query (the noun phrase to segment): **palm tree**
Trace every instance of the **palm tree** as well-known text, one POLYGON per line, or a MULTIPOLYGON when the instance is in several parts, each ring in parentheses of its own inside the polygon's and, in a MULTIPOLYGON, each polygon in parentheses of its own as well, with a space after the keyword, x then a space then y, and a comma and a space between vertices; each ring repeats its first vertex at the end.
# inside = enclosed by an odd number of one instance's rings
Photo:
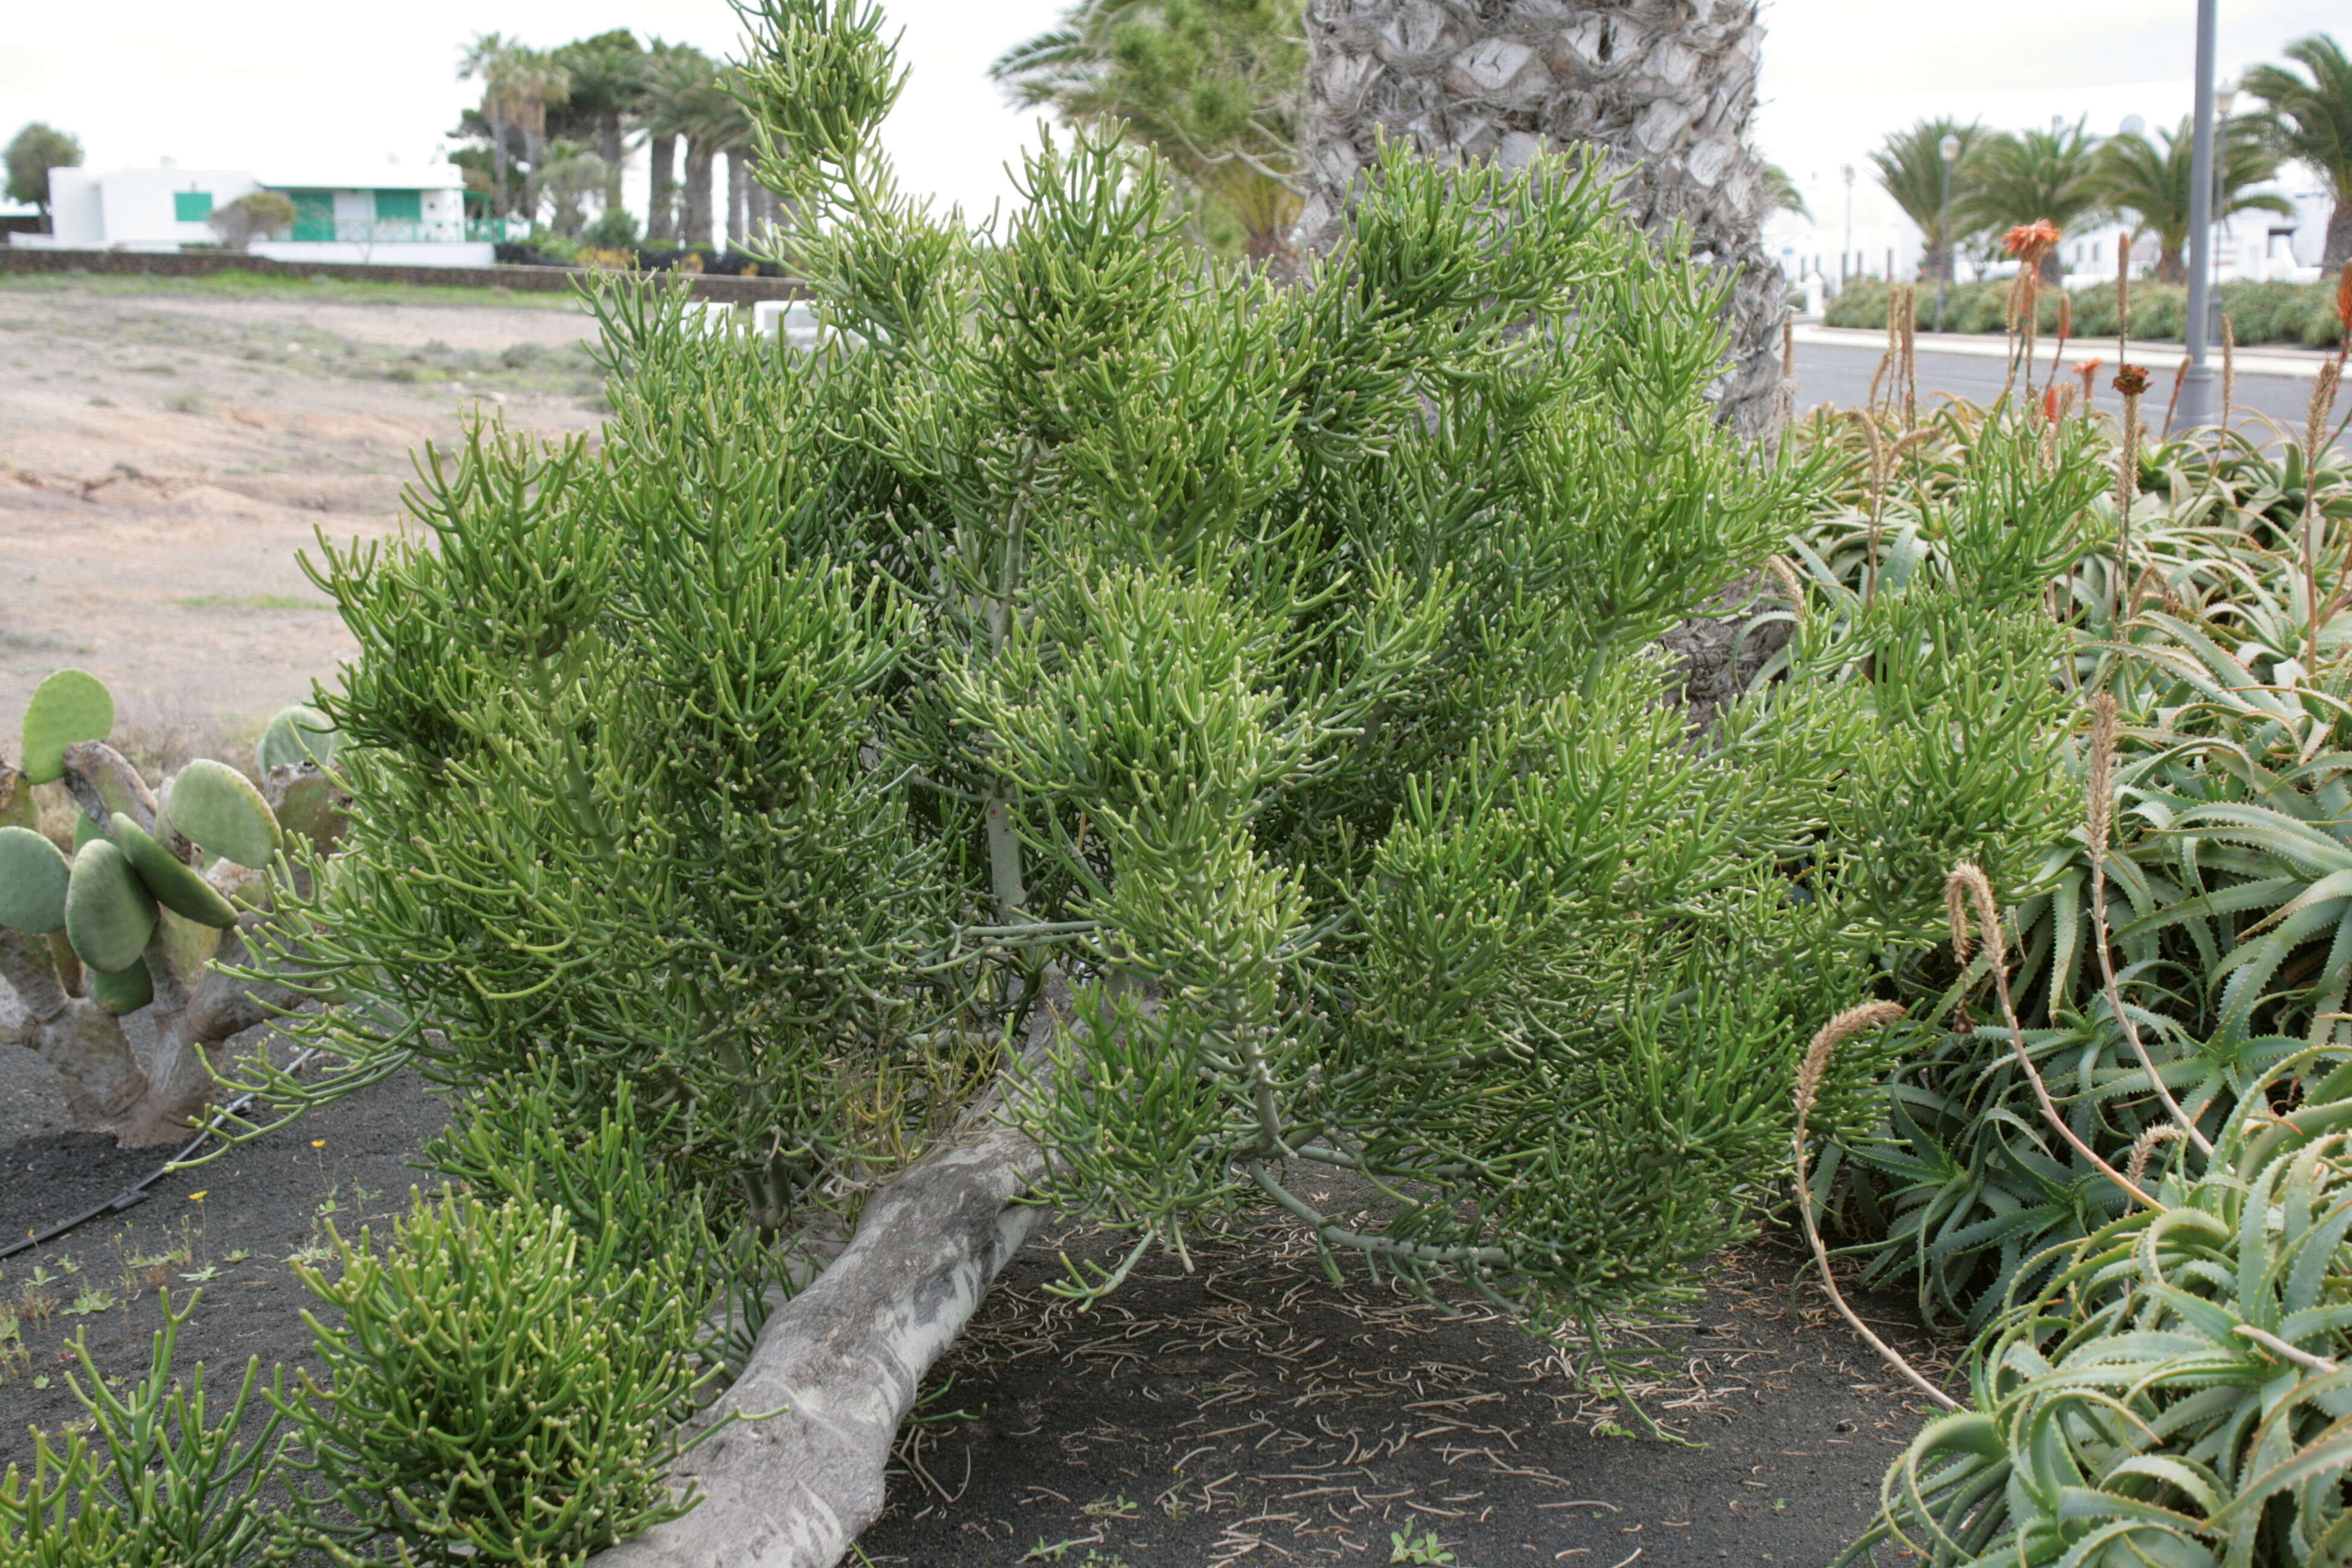
POLYGON ((539 219, 543 172, 547 162, 547 124, 549 110, 566 101, 571 82, 568 72, 549 55, 537 50, 517 49, 505 65, 516 108, 516 124, 523 138, 529 167, 524 191, 524 215, 535 224, 539 219))
POLYGON ((652 166, 647 237, 649 242, 709 244, 710 237, 709 188, 710 163, 705 150, 697 171, 694 131, 716 77, 717 68, 709 58, 691 46, 655 43, 648 55, 645 109, 652 166), (673 191, 672 176, 680 138, 688 144, 685 213, 680 216, 673 191))
POLYGON ((497 33, 478 34, 461 58, 460 80, 478 77, 485 82, 481 115, 489 131, 495 178, 501 202, 511 212, 508 176, 508 143, 509 133, 520 135, 528 170, 521 205, 526 216, 537 221, 539 169, 542 162, 549 108, 567 100, 570 83, 568 72, 551 57, 497 33))
POLYGON ((1907 129, 1890 133, 1871 155, 1881 185, 1925 236, 1921 277, 1931 279, 1951 279, 1958 235, 1946 231, 1947 215, 1960 191, 1961 169, 1987 135, 1980 124, 1937 118, 1920 121, 1907 129), (1958 142, 1954 156, 1948 163, 1942 149, 1947 136, 1958 142))
MULTIPOLYGON (((2074 125, 2015 132, 1997 132, 1982 138, 1963 158, 1956 177, 1952 220, 1957 232, 1975 234, 2047 220, 2063 234, 2105 209, 2106 201, 2093 170, 2098 144, 2080 120, 2074 125)), ((2055 284, 2063 275, 2063 264, 2054 244, 2040 261, 2044 282, 2055 284)))
POLYGON ((1763 167, 1763 176, 1771 211, 1789 213, 1810 221, 1812 216, 1801 192, 1787 170, 1776 163, 1766 163, 1763 167))
POLYGON ((2308 79, 2283 67, 2265 65, 2250 68, 2242 78, 2242 88, 2267 104, 2280 149, 2287 156, 2309 164, 2329 181, 2335 201, 2326 237, 2321 268, 2330 273, 2352 262, 2352 60, 2331 35, 2316 34, 2291 42, 2283 52, 2310 73, 2308 79))
POLYGON ((505 58, 516 47, 498 32, 478 34, 461 58, 458 78, 461 81, 479 77, 485 85, 479 115, 487 130, 492 163, 493 198, 500 216, 510 209, 508 174, 508 139, 513 106, 502 72, 505 58))
POLYGON ((595 151, 605 165, 604 201, 608 209, 622 205, 622 165, 627 151, 628 121, 636 115, 643 101, 645 53, 628 29, 615 29, 557 47, 552 58, 570 76, 570 96, 553 132, 585 141, 593 137, 595 151))
POLYGON ((1129 140, 1157 152, 1202 203, 1239 227, 1243 252, 1260 260, 1282 251, 1299 210, 1296 140, 1302 105, 1305 57, 1299 0, 1079 0, 1055 28, 1016 47, 991 66, 991 74, 1020 107, 1046 107, 1066 123, 1121 122, 1129 140))
POLYGON ((1306 12, 1311 100, 1300 144, 1307 201, 1298 233, 1309 248, 1325 249, 1338 239, 1349 191, 1384 133, 1442 155, 1516 161, 1544 148, 1591 142, 1604 149, 1627 214, 1654 233, 1686 225, 1696 251, 1737 272, 1729 311, 1733 360, 1718 394, 1721 415, 1735 430, 1760 436, 1775 423, 1781 397, 1781 328, 1789 309, 1784 281, 1760 243, 1760 224, 1771 199, 1760 158, 1749 142, 1761 33, 1754 0, 1497 0, 1439 5, 1422 0, 1309 0, 1306 12))
MULTIPOLYGON (((2156 276, 2162 282, 2181 283, 2188 278, 2182 252, 2190 230, 2193 142, 2192 121, 2184 117, 2177 130, 2163 131, 2161 151, 2141 133, 2125 133, 2102 144, 2094 163, 2094 178, 2105 201, 2137 216, 2133 238, 2153 234, 2161 248, 2156 276)), ((2220 151, 2215 216, 2220 220, 2240 212, 2260 210, 2293 216, 2293 205, 2274 194, 2248 194, 2246 188, 2273 178, 2279 163, 2263 121, 2252 117, 2236 117, 2226 121, 2216 142, 2220 151)))

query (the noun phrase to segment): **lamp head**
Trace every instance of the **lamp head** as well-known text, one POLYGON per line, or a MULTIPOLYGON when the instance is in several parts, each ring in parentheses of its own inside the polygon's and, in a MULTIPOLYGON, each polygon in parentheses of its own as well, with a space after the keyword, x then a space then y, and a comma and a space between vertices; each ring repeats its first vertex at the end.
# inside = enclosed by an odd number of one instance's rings
POLYGON ((1961 140, 1954 133, 1947 132, 1941 139, 1938 145, 1940 154, 1945 163, 1950 163, 1958 157, 1961 149, 1961 140))

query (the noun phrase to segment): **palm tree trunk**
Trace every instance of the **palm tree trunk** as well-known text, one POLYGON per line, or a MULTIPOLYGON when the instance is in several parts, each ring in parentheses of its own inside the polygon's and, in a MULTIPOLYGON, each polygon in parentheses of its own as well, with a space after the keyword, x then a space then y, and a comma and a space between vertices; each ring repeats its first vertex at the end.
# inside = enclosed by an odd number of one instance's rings
POLYGON ((1785 418, 1789 403, 1780 374, 1781 327, 1788 312, 1785 280, 1760 244, 1760 226, 1769 204, 1761 160, 1748 142, 1762 34, 1753 0, 1307 0, 1310 107, 1302 149, 1307 201, 1298 231, 1302 247, 1322 251, 1337 241, 1348 196, 1384 132, 1434 153, 1521 162, 1541 150, 1588 142, 1604 147, 1627 214, 1654 233, 1687 224, 1696 254, 1739 271, 1731 301, 1732 358, 1719 392, 1721 417, 1745 436, 1766 436, 1785 418))
POLYGON ((2352 196, 2339 195, 2335 204, 2326 234, 2321 267, 2324 274, 2334 274, 2352 261, 2352 196))
POLYGON ((676 238, 674 187, 677 144, 675 134, 658 133, 649 136, 649 201, 646 234, 648 244, 669 244, 676 238))
POLYGON ((535 226, 540 221, 541 174, 543 158, 542 139, 526 128, 524 132, 524 159, 528 168, 523 183, 522 217, 535 226))
POLYGON ((493 196, 498 216, 507 216, 511 209, 508 191, 507 126, 502 119, 494 115, 489 117, 490 136, 494 186, 493 196))
POLYGON ((683 220, 677 244, 692 248, 704 248, 711 245, 713 235, 712 208, 714 149, 702 138, 688 138, 687 156, 683 220))
POLYGON ((750 158, 747 149, 735 147, 726 151, 728 197, 727 237, 730 248, 740 250, 745 239, 750 211, 750 158))
POLYGON ((617 110, 608 111, 601 116, 599 127, 599 151, 606 164, 604 201, 607 210, 617 210, 623 205, 622 168, 625 153, 622 114, 617 110))

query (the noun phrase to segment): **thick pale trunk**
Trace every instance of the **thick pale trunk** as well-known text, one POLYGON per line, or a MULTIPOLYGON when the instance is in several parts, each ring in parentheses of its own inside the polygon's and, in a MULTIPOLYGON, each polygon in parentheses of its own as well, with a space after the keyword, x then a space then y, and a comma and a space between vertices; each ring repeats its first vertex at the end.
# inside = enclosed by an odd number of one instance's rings
POLYGON ((491 159, 493 167, 493 200, 499 216, 508 216, 512 210, 508 190, 507 128, 502 119, 494 116, 489 118, 491 159))
POLYGON ((543 135, 525 131, 525 154, 529 171, 524 181, 523 213, 526 221, 536 226, 541 221, 541 181, 545 160, 545 145, 543 135))
POLYGON ((600 154, 605 163, 605 177, 603 195, 605 210, 618 210, 623 205, 623 166, 625 153, 622 115, 617 111, 609 111, 601 116, 599 123, 600 154))
POLYGON ((2340 193, 2335 204, 2326 230, 2321 265, 2324 274, 2334 275, 2352 260, 2352 193, 2340 193))
POLYGON ((953 1343, 1004 1263, 1024 1243, 1039 1211, 1014 1200, 1043 1173, 1043 1155, 1027 1137, 989 1119, 871 1195, 853 1241, 816 1280, 767 1320, 745 1372, 707 1415, 768 1415, 727 1426, 681 1462, 677 1479, 699 1484, 705 1498, 691 1512, 593 1558, 591 1568, 832 1568, 884 1506, 886 1465, 928 1368, 953 1343))
MULTIPOLYGON (((13 1007, 0 1003, 0 1038, 37 1051, 58 1075, 66 1095, 70 1123, 76 1131, 108 1132, 126 1148, 184 1142, 211 1099, 227 1040, 301 1000, 284 987, 253 985, 210 970, 190 985, 156 947, 145 956, 157 997, 145 1012, 153 1020, 153 1040, 143 1053, 135 1047, 121 1019, 60 984, 45 943, 0 928, 0 976, 14 992, 13 1007)), ((240 966, 250 961, 237 931, 225 932, 215 960, 240 966)))
POLYGON ((669 244, 676 236, 674 183, 677 138, 670 134, 654 134, 648 139, 649 163, 649 200, 646 235, 648 244, 669 244))
POLYGON ((1748 142, 1762 30, 1750 0, 1307 0, 1310 108, 1303 148, 1307 199, 1297 234, 1304 247, 1321 251, 1337 241, 1348 196, 1384 132, 1439 155, 1521 163, 1540 150, 1590 143, 1605 149, 1629 216, 1654 232, 1686 224, 1697 255, 1739 271, 1731 306, 1732 359, 1718 391, 1724 419, 1744 436, 1766 436, 1785 418, 1789 401, 1780 373, 1780 331, 1788 310, 1784 279, 1761 247, 1760 226, 1769 204, 1761 160, 1748 142))
POLYGON ((689 139, 687 152, 683 219, 677 244, 694 249, 707 249, 713 240, 713 216, 712 209, 714 153, 710 146, 700 139, 689 139))
POLYGON ((745 149, 734 148, 726 153, 728 192, 727 237, 730 249, 740 249, 746 237, 749 216, 750 158, 745 149))

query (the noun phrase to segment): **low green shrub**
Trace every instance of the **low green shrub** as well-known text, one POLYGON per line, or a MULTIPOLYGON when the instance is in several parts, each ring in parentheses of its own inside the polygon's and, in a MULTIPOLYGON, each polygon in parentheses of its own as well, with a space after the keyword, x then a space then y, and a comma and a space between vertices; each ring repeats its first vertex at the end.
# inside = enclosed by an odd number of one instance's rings
MULTIPOLYGON (((2221 298, 2239 345, 2272 344, 2332 347, 2343 341, 2333 283, 2230 282, 2221 285, 2221 298)), ((1940 331, 1998 334, 2006 331, 2010 281, 2004 278, 1952 285, 1946 293, 1940 331)), ((2186 290, 2182 287, 2141 280, 2131 285, 2131 335, 2135 340, 2177 342, 2182 338, 2186 318, 2186 290)), ((1885 326, 1889 288, 1882 279, 1853 279, 1829 301, 1824 321, 1831 327, 1877 329, 1885 326)), ((2116 287, 2111 280, 2072 289, 2074 337, 2114 339, 2116 332, 2116 287)), ((1936 285, 1918 283, 1918 327, 1923 333, 1938 330, 1936 285)), ((2038 299, 2039 331, 2045 339, 2057 329, 2059 291, 2044 288, 2038 299)))
POLYGON ((201 1364, 183 1387, 173 1375, 176 1335, 202 1298, 199 1291, 177 1310, 164 1296, 165 1326, 154 1335, 148 1375, 126 1395, 116 1394, 93 1363, 83 1334, 77 1333, 74 1352, 87 1384, 72 1378, 71 1390, 88 1413, 90 1429, 56 1448, 47 1434, 37 1434, 34 1470, 27 1478, 12 1466, 0 1487, 0 1566, 14 1568, 240 1568, 269 1547, 274 1516, 260 1505, 264 1486, 278 1458, 282 1415, 273 1410, 252 1434, 239 1434, 257 1383, 258 1361, 249 1360, 236 1397, 217 1421, 209 1420, 201 1364))
POLYGON ((654 1151, 680 1142, 676 1109, 639 1110, 632 1086, 623 1084, 589 1126, 572 1113, 582 1095, 561 1067, 541 1064, 481 1083, 460 1118, 427 1143, 415 1163, 462 1184, 470 1194, 494 1204, 530 1202, 563 1212, 582 1238, 588 1286, 646 1292, 655 1300, 677 1300, 697 1331, 696 1355, 705 1363, 739 1367, 783 1281, 778 1254, 755 1229, 741 1225, 740 1196, 681 1182, 654 1151))
POLYGON ((271 1399, 294 1425, 285 1463, 308 1477, 283 1529, 286 1541, 346 1564, 385 1560, 435 1564, 582 1563, 590 1552, 687 1511, 694 1498, 671 1491, 667 1470, 680 1448, 676 1427, 714 1371, 695 1355, 699 1327, 666 1272, 618 1268, 616 1226, 586 1239, 565 1210, 522 1193, 496 1206, 455 1194, 430 1204, 419 1195, 382 1254, 331 1233, 336 1273, 296 1264, 302 1281, 340 1315, 334 1322, 310 1317, 324 1384, 303 1373, 295 1395, 271 1399))

